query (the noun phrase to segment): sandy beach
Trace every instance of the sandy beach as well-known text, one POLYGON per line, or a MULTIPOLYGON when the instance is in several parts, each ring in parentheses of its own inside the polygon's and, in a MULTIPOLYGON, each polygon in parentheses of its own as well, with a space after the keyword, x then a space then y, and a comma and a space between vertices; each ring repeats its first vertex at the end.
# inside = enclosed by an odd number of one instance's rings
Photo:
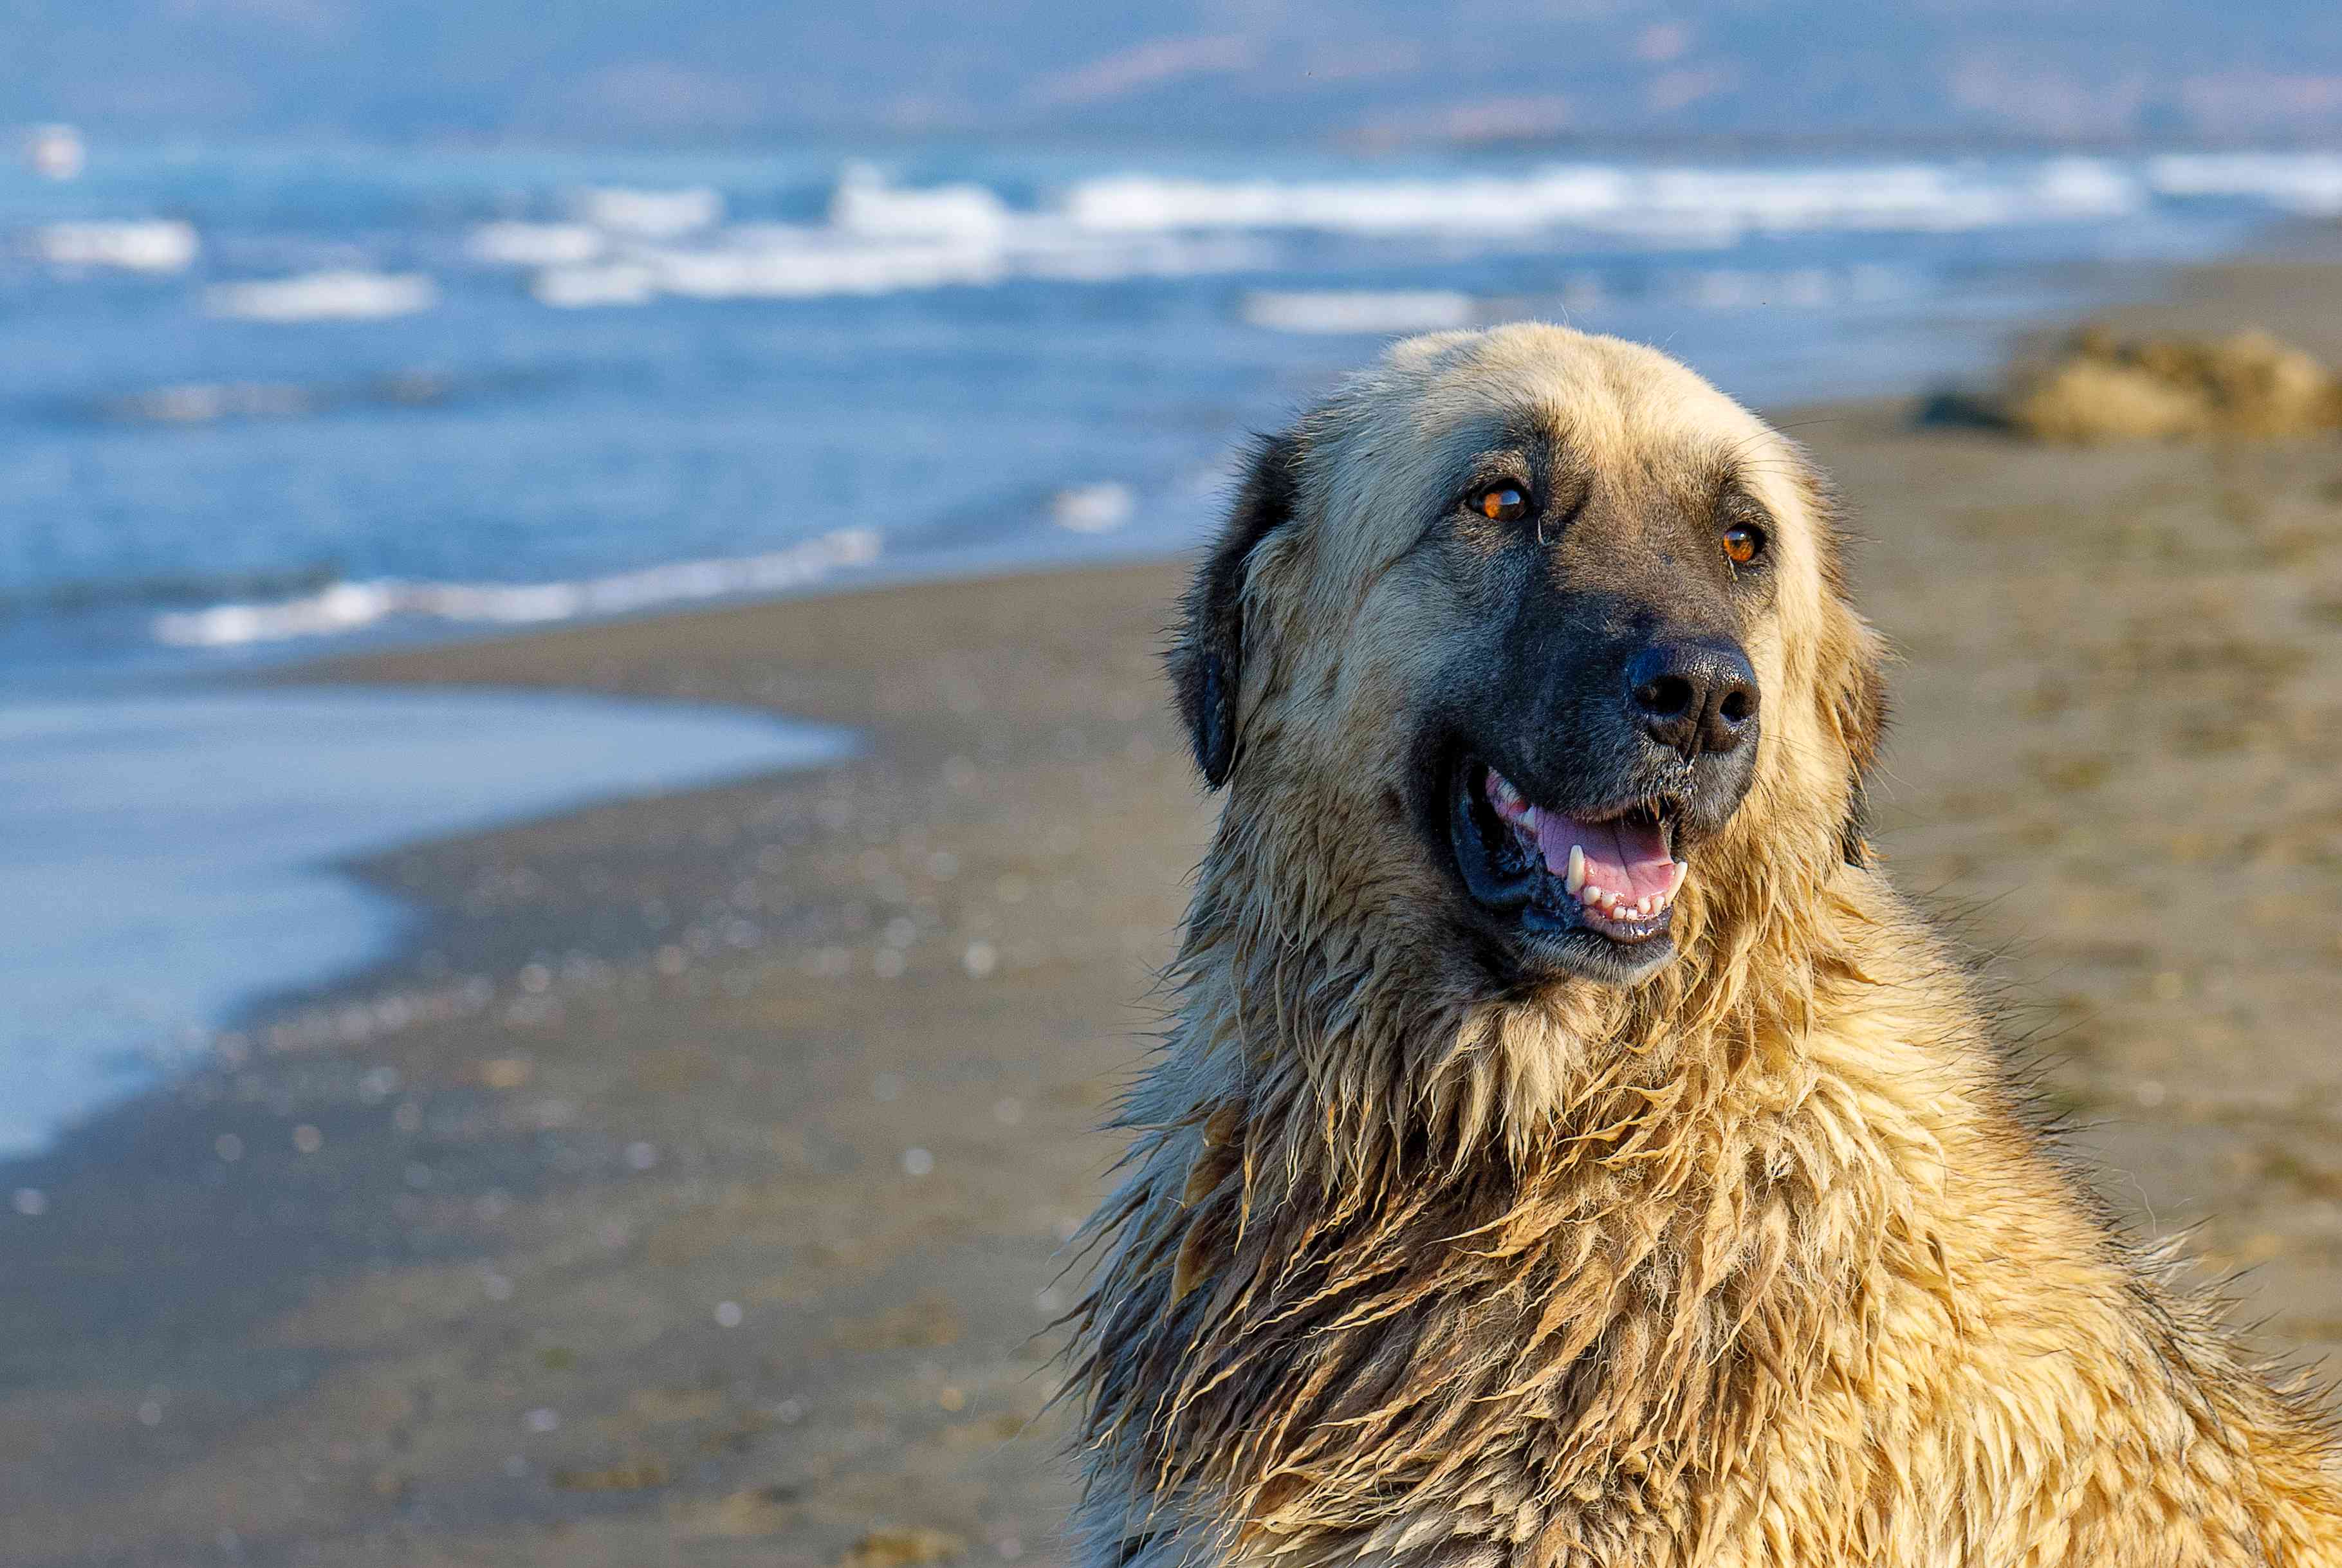
MULTIPOLYGON (((357 980, 270 1008, 216 1065, 115 1111, 9 1174, 0 1239, 0 1559, 11 1563, 1055 1563, 1070 1485, 1048 1362, 1065 1240, 1094 1203, 1116 1145, 1095 1131, 1160 1017, 1151 995, 1209 819, 1154 663, 1181 572, 1177 563, 897 587, 307 665, 285 682, 573 690, 733 704, 856 729, 864 746, 845 764, 593 809, 509 831, 410 847, 350 869, 423 913, 410 947, 357 980)), ((2023 1059, 2127 1221, 2157 1233, 2195 1226, 2194 1251, 2234 1286, 2271 1354, 2310 1361, 2342 1349, 2342 446, 2327 442, 2059 449, 1975 429, 1921 427, 1901 401, 1804 409, 1782 417, 1837 475, 1860 522, 1859 597, 1902 654, 1877 829, 1895 877, 1975 949, 2023 1059)), ((2183 274, 2167 301, 2115 314, 2117 326, 2218 332, 2258 324, 2342 360, 2342 266, 2264 261, 2183 274)))

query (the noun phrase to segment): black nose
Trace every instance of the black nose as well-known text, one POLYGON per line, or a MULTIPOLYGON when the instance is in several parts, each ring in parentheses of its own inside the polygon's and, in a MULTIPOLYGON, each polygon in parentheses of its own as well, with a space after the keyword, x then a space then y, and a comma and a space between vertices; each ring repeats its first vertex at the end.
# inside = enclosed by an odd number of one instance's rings
POLYGON ((1656 642, 1639 650, 1627 662, 1626 674, 1627 708, 1632 718, 1653 740, 1690 758, 1701 753, 1729 753, 1754 731, 1759 699, 1754 671, 1741 650, 1728 643, 1700 640, 1656 642))

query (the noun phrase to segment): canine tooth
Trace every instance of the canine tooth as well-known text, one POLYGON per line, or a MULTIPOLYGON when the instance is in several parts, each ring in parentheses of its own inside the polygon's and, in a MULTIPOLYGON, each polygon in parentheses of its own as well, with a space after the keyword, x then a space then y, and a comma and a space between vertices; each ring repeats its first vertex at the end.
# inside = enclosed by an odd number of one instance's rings
POLYGON ((1566 891, 1573 897, 1577 896, 1585 885, 1586 879, 1585 858, 1582 848, 1573 844, 1569 853, 1565 881, 1566 891))

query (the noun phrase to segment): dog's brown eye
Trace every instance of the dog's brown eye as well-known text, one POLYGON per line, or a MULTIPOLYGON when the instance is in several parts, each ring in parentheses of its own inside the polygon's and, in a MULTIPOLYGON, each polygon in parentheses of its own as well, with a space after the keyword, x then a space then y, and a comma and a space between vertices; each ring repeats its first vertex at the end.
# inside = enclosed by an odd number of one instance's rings
POLYGON ((1763 553, 1767 540, 1761 530, 1746 524, 1735 524, 1726 527, 1723 534, 1725 551, 1729 561, 1736 565, 1747 565, 1755 562, 1763 553))
POLYGON ((1474 503, 1475 509, 1492 521, 1513 522, 1525 516, 1528 509, 1527 496, 1520 487, 1510 484, 1499 484, 1490 486, 1479 493, 1474 503))

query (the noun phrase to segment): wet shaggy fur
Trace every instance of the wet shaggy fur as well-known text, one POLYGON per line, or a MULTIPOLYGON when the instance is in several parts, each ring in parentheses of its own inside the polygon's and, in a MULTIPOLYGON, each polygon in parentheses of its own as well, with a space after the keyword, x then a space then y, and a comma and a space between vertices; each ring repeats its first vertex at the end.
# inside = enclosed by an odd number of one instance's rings
POLYGON ((1171 666, 1207 778, 1228 792, 1176 964, 1176 1015, 1159 1057, 1128 1098, 1126 1177, 1093 1223, 1099 1263, 1077 1317, 1074 1390, 1086 1407, 1085 1562, 1141 1568, 1222 1563, 1551 1568, 1584 1564, 2342 1564, 2342 1469, 2312 1403, 2246 1363, 2209 1302, 2113 1231, 2024 1116, 1966 980, 1867 856, 1858 796, 1882 721, 1877 641, 1843 597, 1828 500, 1800 451, 1681 367, 1649 350, 1553 327, 1520 326, 1406 342, 1264 449, 1219 549, 1200 571, 1171 666), (1416 714, 1469 673, 1486 586, 1455 564, 1506 549, 1451 504, 1488 444, 1524 427, 1567 458, 1646 575, 1672 559, 1636 545, 1636 515, 1697 505, 1721 464, 1771 519, 1773 581, 1738 629, 1766 696, 1754 782, 1727 824, 1696 850, 1675 913, 1676 958, 1635 988, 1523 971, 1466 915, 1453 869, 1410 815, 1416 714))

